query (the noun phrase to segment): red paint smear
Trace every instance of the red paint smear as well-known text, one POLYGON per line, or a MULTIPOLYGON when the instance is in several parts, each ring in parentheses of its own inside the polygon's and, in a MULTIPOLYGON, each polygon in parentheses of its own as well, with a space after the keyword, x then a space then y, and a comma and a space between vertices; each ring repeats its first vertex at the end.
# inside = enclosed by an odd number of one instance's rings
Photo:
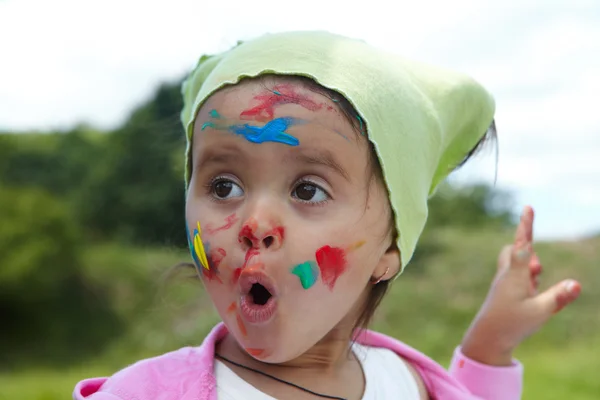
POLYGON ((293 85, 287 84, 281 84, 274 87, 273 91, 278 93, 270 93, 253 97, 261 103, 250 109, 244 111, 240 114, 240 118, 246 120, 253 120, 265 122, 273 119, 274 113, 274 108, 279 105, 286 104, 297 104, 311 111, 319 110, 324 104, 318 104, 304 95, 298 94, 294 89, 293 85))
POLYGON ((284 239, 284 235, 285 231, 283 227, 282 226, 278 226, 265 233, 265 237, 271 236, 275 236, 279 241, 280 244, 283 239, 284 239))
POLYGON ((246 267, 248 262, 252 256, 259 255, 259 250, 257 249, 251 248, 249 249, 248 249, 245 256, 245 260, 243 265, 242 268, 244 268, 246 267))
POLYGON ((209 224, 205 227, 206 231, 210 234, 213 234, 219 231, 230 229, 239 219, 240 218, 237 218, 235 213, 234 213, 225 218, 226 223, 222 226, 215 228, 211 228, 211 225, 209 224))
POLYGON ((242 228, 238 236, 238 239, 240 243, 243 241, 243 238, 247 238, 252 242, 254 243, 258 241, 254 233, 256 231, 257 227, 257 222, 253 219, 252 219, 246 223, 242 228))
POLYGON ((216 280, 217 282, 222 283, 223 283, 217 274, 215 269, 212 269, 208 270, 205 268, 201 268, 202 270, 203 275, 210 281, 216 280))
POLYGON ((237 284, 238 281, 241 273, 242 272, 242 268, 236 268, 233 272, 231 280, 231 282, 233 285, 237 284))
POLYGON ((232 302, 230 306, 227 309, 227 313, 230 313, 235 312, 236 308, 236 302, 232 302))
POLYGON ((247 332, 245 326, 241 317, 239 314, 236 314, 236 318, 238 326, 242 335, 245 337, 247 336, 247 332))
POLYGON ((316 259, 320 269, 323 282, 332 290, 340 275, 346 270, 346 257, 345 252, 343 249, 326 245, 316 251, 316 259))
POLYGON ((249 354, 253 356, 257 357, 261 356, 264 352, 265 351, 264 349, 252 348, 246 348, 245 351, 249 354))
POLYGON ((226 255, 226 251, 222 248, 217 248, 215 249, 210 251, 209 256, 209 266, 211 270, 214 269, 218 269, 219 266, 222 260, 226 255))

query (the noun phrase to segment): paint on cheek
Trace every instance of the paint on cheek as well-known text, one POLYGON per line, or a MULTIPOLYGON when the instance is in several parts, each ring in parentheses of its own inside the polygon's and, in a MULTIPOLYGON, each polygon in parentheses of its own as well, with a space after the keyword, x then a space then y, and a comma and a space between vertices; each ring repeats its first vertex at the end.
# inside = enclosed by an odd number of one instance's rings
POLYGON ((220 283, 223 283, 218 275, 218 268, 222 260, 226 254, 225 250, 221 248, 217 248, 212 251, 208 242, 204 248, 208 251, 209 257, 209 269, 201 268, 203 275, 210 281, 214 280, 220 283))
POLYGON ((245 337, 247 336, 247 331, 242 319, 240 315, 238 314, 236 314, 236 318, 237 324, 241 334, 245 337))
POLYGON ((231 228, 239 219, 239 217, 238 219, 235 213, 234 213, 225 218, 225 224, 221 226, 216 228, 211 228, 213 227, 209 224, 205 226, 206 231, 210 234, 213 234, 217 232, 227 230, 231 228))
POLYGON ((209 261, 210 269, 218 270, 220 264, 223 259, 226 255, 226 251, 222 248, 217 248, 213 250, 210 250, 209 255, 209 261))
POLYGON ((203 268, 209 270, 209 265, 204 247, 201 236, 201 229, 199 221, 197 227, 194 231, 192 242, 190 248, 193 257, 196 264, 199 269, 203 268))
POLYGON ((316 259, 319 266, 323 282, 332 290, 337 280, 346 269, 346 253, 343 249, 326 245, 316 251, 316 259))
POLYGON ((233 271, 232 275, 231 282, 233 285, 236 285, 238 281, 242 271, 242 268, 237 268, 233 271))
POLYGON ((227 315, 228 314, 232 313, 236 311, 236 302, 232 302, 229 307, 228 306, 226 313, 227 311, 227 315))
POLYGON ((303 288, 308 289, 313 286, 317 279, 319 274, 319 270, 316 264, 312 261, 308 261, 301 264, 296 265, 292 270, 292 274, 296 275, 299 279, 303 288))
POLYGON ((271 120, 274 115, 274 110, 276 106, 287 104, 297 104, 311 111, 316 111, 322 108, 323 104, 318 104, 305 95, 300 94, 296 92, 293 85, 287 84, 281 84, 275 86, 271 92, 253 97, 260 103, 254 107, 244 111, 240 115, 240 119, 250 120, 254 120, 263 122, 271 120))
POLYGON ((247 124, 241 125, 234 125, 229 127, 230 131, 245 138, 249 142, 258 144, 268 142, 273 142, 280 143, 292 146, 299 146, 299 140, 285 131, 292 125, 300 123, 302 121, 292 118, 278 118, 268 122, 263 126, 255 126, 247 124))
POLYGON ((363 246, 366 242, 365 240, 362 240, 355 243, 354 243, 346 248, 346 252, 350 252, 355 250, 363 246))
POLYGON ((214 109, 210 111, 209 110, 209 114, 211 118, 217 119, 221 119, 221 115, 217 112, 218 111, 214 109))

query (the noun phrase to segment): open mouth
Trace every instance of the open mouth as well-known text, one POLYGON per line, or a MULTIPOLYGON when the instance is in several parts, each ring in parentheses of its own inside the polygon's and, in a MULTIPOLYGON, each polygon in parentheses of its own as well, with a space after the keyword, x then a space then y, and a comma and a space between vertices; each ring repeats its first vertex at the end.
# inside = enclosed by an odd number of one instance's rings
POLYGON ((240 276, 239 282, 242 295, 239 304, 241 314, 245 321, 251 323, 262 323, 266 322, 272 318, 277 308, 277 295, 275 287, 269 277, 263 271, 254 271, 244 270, 240 276))
POLYGON ((257 305, 265 305, 272 296, 271 292, 263 285, 259 283, 254 283, 251 288, 249 294, 253 303, 257 305))

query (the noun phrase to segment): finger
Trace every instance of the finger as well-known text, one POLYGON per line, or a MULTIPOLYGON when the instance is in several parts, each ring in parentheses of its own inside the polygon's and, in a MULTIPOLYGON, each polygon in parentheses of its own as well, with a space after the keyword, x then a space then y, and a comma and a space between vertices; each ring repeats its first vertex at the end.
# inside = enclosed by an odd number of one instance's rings
POLYGON ((541 313, 548 318, 561 310, 566 306, 574 301, 579 295, 581 291, 581 285, 576 280, 565 280, 551 287, 533 299, 541 313))
POLYGON ((530 272, 533 276, 537 276, 542 273, 543 269, 541 263, 537 254, 533 253, 533 254, 529 262, 529 266, 530 272))
POLYGON ((522 212, 519 224, 516 231, 514 243, 516 247, 521 247, 528 243, 532 242, 533 236, 533 228, 534 213, 533 209, 529 206, 525 206, 522 212))
POLYGON ((510 265, 512 251, 513 245, 505 245, 502 249, 498 257, 497 265, 498 271, 501 271, 507 269, 510 265))
POLYGON ((533 255, 533 250, 532 246, 530 242, 527 242, 520 245, 519 246, 515 243, 511 250, 510 261, 510 265, 511 269, 524 270, 529 272, 530 268, 530 262, 533 255))

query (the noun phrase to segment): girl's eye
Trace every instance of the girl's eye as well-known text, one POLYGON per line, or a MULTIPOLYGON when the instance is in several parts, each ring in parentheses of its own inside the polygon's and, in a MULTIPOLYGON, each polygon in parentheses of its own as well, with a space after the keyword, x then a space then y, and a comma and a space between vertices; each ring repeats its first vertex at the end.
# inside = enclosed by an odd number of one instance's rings
POLYGON ((296 186, 292 193, 292 196, 304 202, 315 203, 323 203, 329 199, 329 195, 322 189, 318 186, 312 183, 306 182, 302 182, 296 186))
POLYGON ((219 199, 225 199, 237 197, 241 197, 243 195, 243 191, 239 185, 232 181, 224 178, 220 178, 213 181, 210 186, 211 191, 213 195, 219 199))

